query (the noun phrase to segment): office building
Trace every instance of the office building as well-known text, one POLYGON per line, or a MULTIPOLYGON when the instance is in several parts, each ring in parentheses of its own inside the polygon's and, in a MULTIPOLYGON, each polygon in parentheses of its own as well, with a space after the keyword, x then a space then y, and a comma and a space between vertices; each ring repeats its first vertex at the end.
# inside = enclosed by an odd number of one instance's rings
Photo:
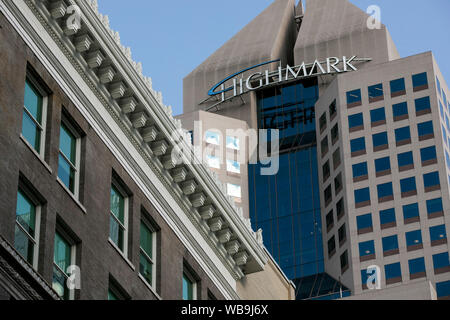
MULTIPOLYGON (((269 149, 279 160, 279 171, 273 175, 262 175, 263 163, 240 163, 242 184, 240 204, 249 215, 254 229, 262 229, 264 244, 289 278, 296 283, 296 299, 444 299, 450 297, 450 267, 448 242, 450 199, 449 113, 448 88, 431 51, 402 59, 386 27, 346 0, 307 0, 305 6, 292 0, 275 0, 272 4, 187 76, 184 80, 184 114, 179 117, 185 128, 193 132, 194 141, 205 139, 215 131, 220 133, 216 140, 226 141, 226 116, 230 119, 230 128, 234 128, 238 119, 240 128, 279 130, 279 151, 269 149), (374 271, 380 286, 374 290, 368 287, 374 271), (201 130, 193 129, 192 119, 203 119, 201 130)), ((228 180, 227 167, 223 165, 215 168, 223 182, 228 180)), ((220 160, 223 164, 233 159, 226 152, 220 160)), ((259 136, 259 149, 264 148, 265 136, 259 136)))

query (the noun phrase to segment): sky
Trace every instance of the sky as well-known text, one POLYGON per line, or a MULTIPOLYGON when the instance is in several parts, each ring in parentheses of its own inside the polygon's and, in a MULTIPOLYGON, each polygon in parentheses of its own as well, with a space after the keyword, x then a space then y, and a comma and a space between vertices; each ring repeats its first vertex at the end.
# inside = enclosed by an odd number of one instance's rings
MULTIPOLYGON (((98 0, 100 13, 108 15, 112 29, 120 33, 122 44, 131 48, 133 59, 143 64, 144 74, 152 78, 154 89, 163 93, 164 104, 172 106, 174 115, 182 114, 183 89, 182 84, 183 78, 187 75, 261 12, 273 2, 273 0, 229 0, 225 1, 211 0, 174 0, 170 1, 152 0, 98 0)), ((448 16, 450 9, 450 0, 350 0, 364 11, 371 5, 378 5, 381 9, 381 20, 388 28, 401 56, 405 57, 427 51, 432 51, 445 78, 450 84, 450 62, 447 58, 450 48, 450 20, 448 16)))

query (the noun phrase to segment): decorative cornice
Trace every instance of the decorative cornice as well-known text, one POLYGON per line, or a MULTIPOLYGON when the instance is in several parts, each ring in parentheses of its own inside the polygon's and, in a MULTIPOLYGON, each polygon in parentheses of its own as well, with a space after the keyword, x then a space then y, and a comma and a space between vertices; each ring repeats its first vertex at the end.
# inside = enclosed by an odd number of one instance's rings
POLYGON ((167 152, 177 145, 193 154, 189 134, 182 130, 180 121, 173 118, 171 108, 162 105, 162 94, 153 90, 151 79, 142 75, 142 64, 132 61, 131 50, 120 45, 120 35, 109 28, 109 18, 98 13, 98 6, 95 0, 64 1, 66 6, 76 3, 81 9, 83 14, 82 27, 77 33, 70 37, 64 32, 64 21, 54 22, 60 15, 49 11, 52 7, 46 7, 44 2, 36 0, 24 0, 70 62, 101 102, 154 173, 166 187, 191 221, 203 235, 206 241, 215 249, 218 256, 236 279, 243 277, 243 272, 261 271, 268 258, 262 246, 262 238, 252 230, 249 220, 243 218, 242 211, 237 208, 231 198, 226 196, 225 187, 214 174, 206 166, 187 164, 175 167, 167 161, 167 152), (225 226, 233 233, 233 239, 240 241, 241 255, 230 255, 214 233, 218 232, 225 226), (195 181, 197 188, 202 191, 201 195, 187 196, 182 193, 180 185, 190 176, 195 181), (217 222, 218 217, 222 222, 218 230, 218 223, 209 223, 210 218, 217 222), (115 82, 111 83, 111 75, 107 72, 115 72, 113 77, 115 82), (252 261, 251 267, 245 265, 244 261, 252 261), (138 104, 140 113, 135 113, 138 104), (91 52, 91 48, 100 48, 91 52), (107 59, 109 65, 103 65, 107 59), (214 231, 209 226, 214 225, 214 231), (234 258, 239 258, 239 264, 234 258))
POLYGON ((4 252, 0 254, 0 273, 4 278, 8 278, 8 287, 13 286, 12 291, 19 292, 22 297, 19 298, 37 300, 42 300, 50 297, 55 300, 60 300, 60 298, 47 282, 25 261, 13 247, 13 246, 6 241, 1 235, 0 238, 0 252, 4 252), (44 297, 36 291, 38 287, 45 292, 48 296, 44 297), (36 284, 31 283, 24 278, 24 271, 36 284), (13 267, 12 263, 19 266, 19 269, 17 266, 13 267))

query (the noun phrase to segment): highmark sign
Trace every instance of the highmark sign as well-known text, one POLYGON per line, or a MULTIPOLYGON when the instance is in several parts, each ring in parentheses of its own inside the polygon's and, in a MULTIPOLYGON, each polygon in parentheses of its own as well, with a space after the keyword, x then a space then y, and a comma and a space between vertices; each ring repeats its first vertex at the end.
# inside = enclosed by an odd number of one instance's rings
POLYGON ((357 56, 347 57, 343 55, 342 59, 337 57, 333 57, 327 58, 324 62, 317 59, 312 63, 306 64, 304 61, 302 64, 292 67, 288 65, 284 68, 280 66, 274 72, 267 69, 262 72, 255 72, 244 79, 244 74, 250 71, 261 67, 267 65, 280 62, 279 59, 266 62, 244 69, 227 77, 215 85, 209 90, 208 95, 210 97, 221 95, 220 101, 207 109, 210 109, 225 101, 244 94, 248 92, 253 91, 272 85, 294 80, 322 75, 341 73, 358 70, 354 64, 357 62, 367 62, 373 60, 370 58, 357 58, 357 56))

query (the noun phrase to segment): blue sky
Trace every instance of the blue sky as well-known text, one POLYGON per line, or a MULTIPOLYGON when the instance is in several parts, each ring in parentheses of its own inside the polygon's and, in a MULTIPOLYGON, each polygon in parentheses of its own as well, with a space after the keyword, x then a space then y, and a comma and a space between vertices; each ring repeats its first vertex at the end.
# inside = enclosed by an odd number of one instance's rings
MULTIPOLYGON (((154 89, 163 92, 164 104, 173 106, 175 115, 182 113, 182 81, 184 77, 268 6, 272 3, 272 0, 229 0, 225 1, 211 0, 172 1, 144 0, 98 0, 100 13, 109 15, 111 27, 120 33, 122 44, 131 47, 134 60, 143 63, 144 75, 152 77, 154 89)), ((365 11, 372 4, 380 5, 382 22, 387 25, 402 57, 432 50, 448 84, 450 80, 450 63, 447 58, 450 48, 449 34, 450 24, 448 17, 450 10, 450 0, 352 0, 350 1, 365 11)))

